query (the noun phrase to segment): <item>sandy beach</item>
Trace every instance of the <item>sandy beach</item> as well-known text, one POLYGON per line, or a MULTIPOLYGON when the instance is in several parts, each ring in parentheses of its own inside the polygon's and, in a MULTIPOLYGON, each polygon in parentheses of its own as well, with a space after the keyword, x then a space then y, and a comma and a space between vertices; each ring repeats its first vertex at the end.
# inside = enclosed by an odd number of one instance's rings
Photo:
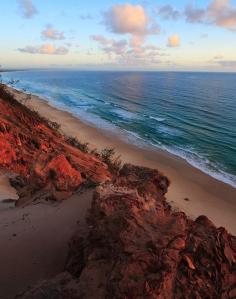
MULTIPOLYGON (((117 154, 121 156, 122 161, 139 165, 158 169, 171 179, 171 185, 167 194, 167 200, 175 209, 183 211, 190 217, 194 219, 200 215, 206 215, 218 226, 224 226, 231 234, 236 234, 236 221, 235 217, 236 211, 236 189, 229 185, 215 179, 190 165, 184 160, 161 150, 148 148, 141 148, 135 145, 116 134, 109 131, 102 130, 89 124, 86 124, 68 112, 60 110, 50 105, 47 101, 43 100, 36 96, 32 96, 30 101, 26 102, 30 108, 35 110, 45 117, 60 124, 63 132, 67 135, 75 137, 84 142, 89 142, 90 147, 100 149, 107 147, 111 147, 115 149, 117 154)), ((24 99, 25 95, 20 92, 15 91, 19 100, 24 99)))
POLYGON ((82 195, 75 194, 67 201, 55 205, 50 204, 40 203, 22 208, 7 209, 1 211, 0 224, 0 241, 2 245, 0 249, 0 261, 1 265, 0 278, 1 283, 0 296, 1 299, 12 299, 15 295, 24 290, 30 285, 42 279, 48 279, 63 271, 68 252, 68 244, 72 236, 78 229, 83 230, 85 227, 85 217, 92 200, 92 192, 88 190, 82 195))

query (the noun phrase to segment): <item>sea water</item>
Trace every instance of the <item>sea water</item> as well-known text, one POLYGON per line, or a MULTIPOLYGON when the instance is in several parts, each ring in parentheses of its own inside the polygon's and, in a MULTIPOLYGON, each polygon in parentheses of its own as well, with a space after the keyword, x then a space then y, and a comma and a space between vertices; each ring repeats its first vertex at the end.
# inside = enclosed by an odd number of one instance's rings
POLYGON ((84 121, 97 126, 125 134, 127 139, 140 145, 149 145, 158 147, 183 158, 191 164, 214 177, 236 187, 236 73, 205 73, 183 72, 129 72, 57 70, 35 70, 33 71, 20 71, 3 73, 3 81, 7 82, 12 79, 20 80, 15 87, 40 96, 59 108, 69 111, 84 121))

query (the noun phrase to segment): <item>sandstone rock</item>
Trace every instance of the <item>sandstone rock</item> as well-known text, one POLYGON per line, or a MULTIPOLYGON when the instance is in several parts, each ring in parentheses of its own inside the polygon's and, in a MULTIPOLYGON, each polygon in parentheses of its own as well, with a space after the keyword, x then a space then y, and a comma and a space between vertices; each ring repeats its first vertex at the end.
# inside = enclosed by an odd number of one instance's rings
MULTIPOLYGON (((66 287, 68 289, 73 281, 76 298, 132 298, 136 299, 147 298, 168 298, 178 299, 207 298, 212 299, 219 298, 223 299, 235 297, 236 273, 235 266, 236 246, 236 238, 227 233, 225 229, 216 227, 207 217, 201 216, 195 221, 188 219, 184 213, 174 213, 165 201, 164 194, 167 190, 168 180, 156 171, 131 165, 125 165, 119 176, 109 183, 97 187, 88 219, 89 230, 87 236, 78 235, 72 239, 66 269, 72 276, 66 287)), ((46 294, 51 289, 55 289, 56 278, 49 282, 40 285, 46 294)), ((31 293, 27 292, 19 298, 26 299, 44 299, 34 295, 35 288, 31 288, 31 293)), ((69 295, 62 291, 59 298, 67 299, 69 295)))

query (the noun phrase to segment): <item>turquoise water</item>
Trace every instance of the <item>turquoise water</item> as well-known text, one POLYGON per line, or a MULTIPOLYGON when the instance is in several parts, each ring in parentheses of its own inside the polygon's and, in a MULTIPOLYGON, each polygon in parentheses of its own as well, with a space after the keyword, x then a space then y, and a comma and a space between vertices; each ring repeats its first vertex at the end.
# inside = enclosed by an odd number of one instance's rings
POLYGON ((185 159, 191 164, 218 179, 236 186, 236 74, 231 73, 187 73, 165 72, 99 72, 65 71, 23 71, 3 73, 5 83, 12 78, 21 80, 15 87, 21 89, 26 88, 28 92, 36 94, 47 99, 54 105, 71 112, 85 121, 109 130, 121 130, 127 139, 140 145, 159 147, 185 159))

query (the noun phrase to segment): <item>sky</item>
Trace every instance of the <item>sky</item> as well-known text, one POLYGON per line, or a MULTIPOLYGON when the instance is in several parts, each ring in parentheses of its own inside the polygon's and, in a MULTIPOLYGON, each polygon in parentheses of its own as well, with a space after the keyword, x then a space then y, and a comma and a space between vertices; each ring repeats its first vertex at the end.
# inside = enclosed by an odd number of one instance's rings
POLYGON ((180 0, 176 1, 152 0, 143 1, 95 0, 86 1, 76 0, 2 0, 0 4, 1 17, 0 22, 1 33, 0 50, 0 65, 4 68, 65 68, 106 70, 142 70, 207 71, 236 72, 236 0, 180 0))

